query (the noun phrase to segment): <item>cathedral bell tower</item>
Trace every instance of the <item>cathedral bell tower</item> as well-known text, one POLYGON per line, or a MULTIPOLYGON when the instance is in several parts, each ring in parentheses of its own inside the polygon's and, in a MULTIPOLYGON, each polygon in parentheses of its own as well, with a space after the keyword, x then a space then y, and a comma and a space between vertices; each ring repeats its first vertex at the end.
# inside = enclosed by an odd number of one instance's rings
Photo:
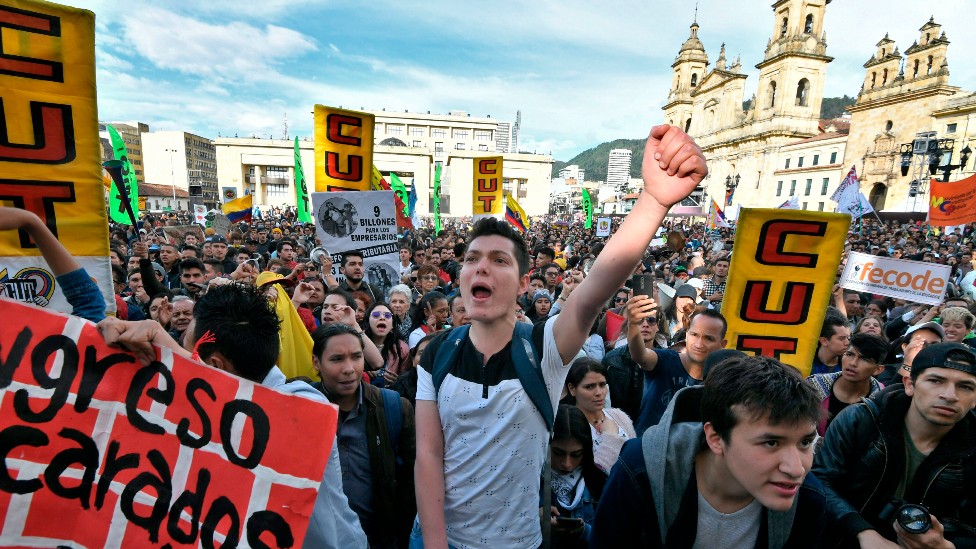
POLYGON ((666 105, 662 108, 665 112, 665 120, 668 124, 677 126, 690 133, 692 125, 693 95, 706 73, 706 69, 709 63, 705 49, 698 37, 699 26, 696 19, 690 27, 690 36, 682 45, 672 65, 673 73, 673 79, 666 105))
POLYGON ((776 0, 772 5, 774 15, 773 34, 768 42, 763 61, 755 66, 760 70, 757 95, 756 118, 787 117, 799 120, 808 119, 811 134, 816 133, 822 100, 827 64, 834 60, 826 54, 826 35, 822 28, 826 7, 832 0, 776 0))

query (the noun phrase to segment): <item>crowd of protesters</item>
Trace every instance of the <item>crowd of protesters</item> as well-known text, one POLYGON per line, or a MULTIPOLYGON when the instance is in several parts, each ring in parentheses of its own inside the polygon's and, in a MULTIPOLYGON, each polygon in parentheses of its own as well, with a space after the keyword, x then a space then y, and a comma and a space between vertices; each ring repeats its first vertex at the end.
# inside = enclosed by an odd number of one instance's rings
MULTIPOLYGON (((825 317, 809 379, 780 361, 727 350, 724 296, 735 229, 708 230, 703 224, 663 215, 706 175, 704 158, 688 137, 674 127, 652 137, 644 168, 646 187, 629 217, 613 219, 611 238, 599 238, 580 221, 558 225, 549 217, 536 219, 524 237, 498 220, 449 220, 439 233, 426 226, 402 232, 398 282, 385 296, 365 280, 362 255, 344 253, 336 279, 329 256, 310 257, 317 244, 315 227, 296 221, 293 209, 274 209, 221 235, 208 228, 202 242, 193 233, 173 244, 158 229, 191 223, 188 213, 146 215, 138 228, 111 226, 111 255, 118 319, 90 314, 112 343, 197 349, 203 362, 256 382, 337 404, 341 415, 328 478, 324 482, 306 546, 373 547, 538 547, 544 539, 558 547, 975 547, 976 536, 976 349, 972 226, 941 233, 921 224, 865 220, 852 228, 845 250, 950 265, 945 302, 932 307, 834 287, 832 303, 814 304, 825 317), (275 363, 287 335, 273 306, 284 291, 312 340, 313 377, 286 379, 275 363), (632 275, 647 275, 651 292, 634 292, 632 275), (196 345, 207 330, 218 342, 196 345)), ((28 215, 18 215, 14 224, 0 222, 0 230, 38 226, 28 215)))

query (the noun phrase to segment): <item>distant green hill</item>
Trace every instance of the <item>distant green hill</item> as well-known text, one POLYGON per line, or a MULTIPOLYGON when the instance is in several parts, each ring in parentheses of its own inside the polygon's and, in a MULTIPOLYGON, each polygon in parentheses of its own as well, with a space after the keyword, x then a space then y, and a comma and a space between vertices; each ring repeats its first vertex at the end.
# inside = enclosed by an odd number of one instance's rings
MULTIPOLYGON (((640 177, 640 170, 642 162, 645 139, 617 139, 583 151, 568 161, 555 161, 553 165, 552 177, 557 177, 560 170, 569 165, 576 165, 585 170, 585 176, 587 181, 605 181, 606 177, 609 152, 613 149, 629 149, 633 151, 631 166, 631 177, 640 177)), ((826 119, 839 117, 844 112, 846 108, 855 103, 856 98, 845 96, 837 98, 823 98, 820 118, 826 119)))
POLYGON ((644 144, 647 139, 619 139, 601 144, 593 148, 583 151, 567 162, 554 161, 552 176, 557 177, 560 170, 569 165, 577 165, 585 171, 585 178, 589 181, 606 181, 609 154, 612 149, 629 149, 633 151, 631 163, 631 177, 640 177, 640 169, 643 157, 644 144))

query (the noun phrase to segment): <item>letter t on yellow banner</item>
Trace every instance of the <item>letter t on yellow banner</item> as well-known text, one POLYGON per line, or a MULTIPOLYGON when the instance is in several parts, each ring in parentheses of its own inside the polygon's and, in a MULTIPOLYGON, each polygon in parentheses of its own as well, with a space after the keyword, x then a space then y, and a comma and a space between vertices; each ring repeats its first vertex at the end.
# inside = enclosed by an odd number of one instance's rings
POLYGON ((495 215, 503 212, 505 202, 503 198, 503 157, 478 157, 473 159, 473 215, 477 217, 481 215, 495 215))

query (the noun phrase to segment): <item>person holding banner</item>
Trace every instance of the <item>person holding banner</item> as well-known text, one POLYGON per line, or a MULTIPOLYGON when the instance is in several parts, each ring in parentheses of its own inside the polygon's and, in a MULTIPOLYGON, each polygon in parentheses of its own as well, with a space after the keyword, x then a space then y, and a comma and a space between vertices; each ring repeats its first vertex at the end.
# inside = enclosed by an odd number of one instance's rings
MULTIPOLYGON (((605 302, 629 278, 669 209, 692 192, 708 173, 703 153, 689 136, 676 127, 665 125, 654 127, 647 139, 642 169, 644 187, 629 215, 557 315, 532 327, 516 321, 516 298, 528 288, 529 256, 525 241, 508 224, 491 217, 480 219, 471 231, 462 263, 460 287, 470 325, 449 330, 434 339, 424 352, 418 372, 416 481, 419 516, 412 533, 411 546, 444 549, 450 546, 483 547, 538 547, 544 541, 538 516, 540 473, 546 460, 548 435, 552 429, 554 414, 570 364, 580 350, 605 302)), ((549 509, 543 511, 545 529, 549 527, 549 509)))

